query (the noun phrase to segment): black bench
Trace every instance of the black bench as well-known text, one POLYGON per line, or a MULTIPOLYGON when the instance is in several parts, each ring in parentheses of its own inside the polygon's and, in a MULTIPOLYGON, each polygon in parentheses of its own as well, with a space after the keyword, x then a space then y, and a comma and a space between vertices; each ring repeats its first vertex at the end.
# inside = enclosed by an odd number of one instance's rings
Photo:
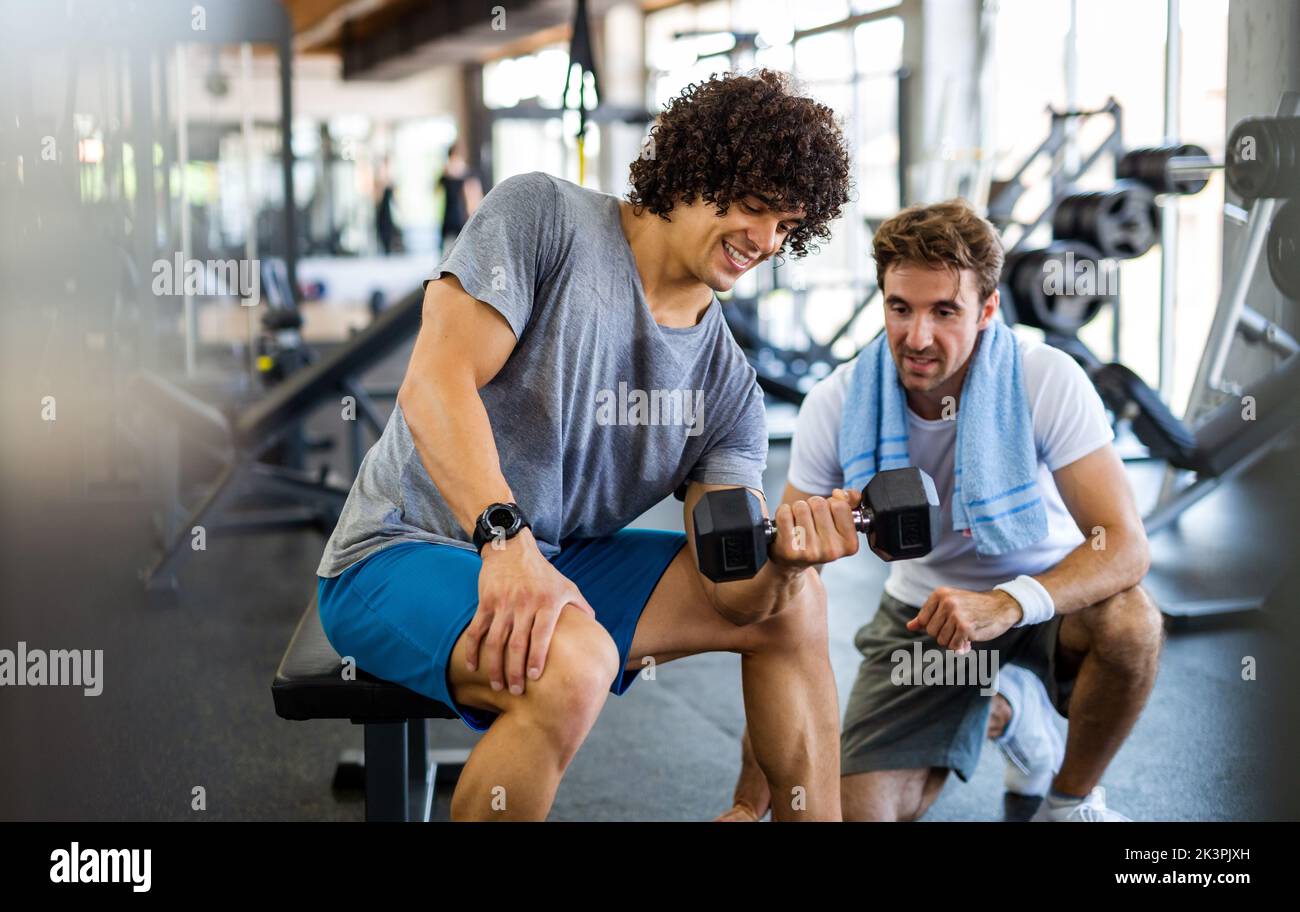
POLYGON ((366 821, 429 821, 432 815, 434 788, 439 769, 457 774, 469 755, 467 750, 428 751, 425 720, 457 718, 449 707, 401 686, 379 679, 357 668, 355 680, 343 679, 343 660, 331 646, 320 623, 314 594, 287 648, 271 687, 277 714, 288 720, 345 719, 364 726, 364 760, 355 756, 355 752, 345 752, 335 783, 347 777, 345 769, 363 769, 366 821))

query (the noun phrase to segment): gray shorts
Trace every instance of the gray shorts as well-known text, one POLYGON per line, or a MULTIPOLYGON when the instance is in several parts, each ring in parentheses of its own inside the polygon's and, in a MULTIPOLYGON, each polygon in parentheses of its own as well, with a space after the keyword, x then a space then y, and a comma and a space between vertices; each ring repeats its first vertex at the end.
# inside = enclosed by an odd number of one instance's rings
POLYGON ((1057 643, 1061 616, 1039 625, 1012 629, 990 641, 978 644, 962 659, 939 648, 928 634, 910 632, 904 625, 920 611, 884 593, 877 614, 855 635, 855 645, 864 657, 848 700, 842 731, 841 774, 848 775, 883 770, 941 767, 952 769, 965 782, 976 768, 985 737, 992 696, 987 674, 996 667, 1012 663, 1029 670, 1042 679, 1057 710, 1065 716, 1073 680, 1058 680, 1057 643), (935 683, 942 661, 947 663, 942 683, 935 683))

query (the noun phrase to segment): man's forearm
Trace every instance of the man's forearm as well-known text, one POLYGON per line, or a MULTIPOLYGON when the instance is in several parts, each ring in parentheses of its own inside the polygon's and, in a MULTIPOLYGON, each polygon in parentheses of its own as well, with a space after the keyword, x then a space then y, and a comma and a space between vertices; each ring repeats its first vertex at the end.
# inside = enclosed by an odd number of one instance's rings
POLYGON ((1051 595, 1058 614, 1069 614, 1098 603, 1139 583, 1146 574, 1149 567, 1149 551, 1146 537, 1140 530, 1126 533, 1111 529, 1106 531, 1105 547, 1094 547, 1095 538, 1087 539, 1051 569, 1034 577, 1051 595))

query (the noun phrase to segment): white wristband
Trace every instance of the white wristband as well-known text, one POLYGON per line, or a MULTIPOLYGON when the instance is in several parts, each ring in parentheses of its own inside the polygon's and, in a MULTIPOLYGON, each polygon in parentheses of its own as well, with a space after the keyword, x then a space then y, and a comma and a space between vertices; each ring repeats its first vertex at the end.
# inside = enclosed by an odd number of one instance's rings
POLYGON ((1055 614, 1055 606, 1051 595, 1039 581, 1029 575, 1021 575, 1013 580, 999 584, 993 588, 1009 593, 1020 604, 1024 617, 1013 626, 1019 627, 1042 623, 1051 619, 1055 614))

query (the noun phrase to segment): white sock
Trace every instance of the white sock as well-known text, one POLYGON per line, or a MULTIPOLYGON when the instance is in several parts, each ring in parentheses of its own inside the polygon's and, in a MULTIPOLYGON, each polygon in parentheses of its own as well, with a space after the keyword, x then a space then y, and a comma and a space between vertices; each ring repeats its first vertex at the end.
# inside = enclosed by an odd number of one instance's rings
POLYGON ((1056 810, 1071 807, 1079 804, 1088 796, 1075 796, 1057 792, 1054 788, 1049 790, 1048 794, 1046 798, 1049 808, 1056 810))

